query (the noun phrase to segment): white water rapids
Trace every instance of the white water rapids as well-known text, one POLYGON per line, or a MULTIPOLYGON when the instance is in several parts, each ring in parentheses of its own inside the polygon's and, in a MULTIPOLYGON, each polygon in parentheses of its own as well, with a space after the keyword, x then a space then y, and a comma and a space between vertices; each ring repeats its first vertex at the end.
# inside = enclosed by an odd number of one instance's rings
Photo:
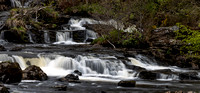
POLYGON ((82 79, 88 79, 83 77, 96 77, 97 80, 97 77, 111 78, 118 79, 133 78, 133 75, 136 73, 129 73, 130 70, 126 69, 125 65, 119 60, 117 60, 117 58, 113 56, 101 57, 99 58, 91 56, 82 56, 80 55, 75 58, 67 57, 59 55, 44 54, 40 54, 39 53, 38 58, 24 58, 20 56, 12 55, 14 56, 9 56, 6 54, 0 54, 0 61, 7 61, 18 62, 21 68, 24 69, 29 66, 27 64, 35 65, 41 67, 44 72, 47 73, 48 76, 58 76, 58 77, 62 76, 66 76, 66 75, 71 73, 75 70, 79 70, 83 75, 82 79))
MULTIPOLYGON (((129 69, 127 69, 124 63, 115 57, 113 56, 98 57, 90 56, 83 56, 79 55, 75 58, 63 56, 62 55, 46 54, 39 54, 37 58, 22 58, 24 57, 14 55, 10 56, 6 54, 0 54, 0 61, 7 61, 18 62, 21 68, 24 69, 30 65, 35 65, 41 67, 44 72, 49 76, 59 76, 57 77, 65 76, 71 73, 75 70, 79 70, 83 75, 80 79, 86 80, 88 79, 92 81, 98 80, 115 79, 113 80, 128 79, 137 79, 139 73, 133 70, 129 69)), ((160 66, 155 63, 154 64, 151 60, 144 56, 139 55, 135 57, 137 58, 129 58, 130 60, 130 65, 132 65, 144 68, 149 71, 160 70, 169 69, 173 72, 188 72, 191 70, 186 70, 176 67, 172 67, 160 66)), ((177 80, 179 79, 178 75, 171 73, 173 74, 162 74, 161 72, 160 77, 156 78, 159 80, 177 80)))

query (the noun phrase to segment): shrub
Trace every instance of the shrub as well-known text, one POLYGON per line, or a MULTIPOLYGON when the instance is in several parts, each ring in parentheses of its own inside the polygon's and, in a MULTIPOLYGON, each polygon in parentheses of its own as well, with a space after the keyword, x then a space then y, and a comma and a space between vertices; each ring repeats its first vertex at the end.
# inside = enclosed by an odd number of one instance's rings
POLYGON ((200 32, 196 30, 192 30, 188 27, 180 24, 177 24, 179 28, 180 29, 175 32, 176 34, 176 38, 182 40, 183 45, 184 44, 181 48, 182 52, 185 53, 198 55, 200 51, 200 32))

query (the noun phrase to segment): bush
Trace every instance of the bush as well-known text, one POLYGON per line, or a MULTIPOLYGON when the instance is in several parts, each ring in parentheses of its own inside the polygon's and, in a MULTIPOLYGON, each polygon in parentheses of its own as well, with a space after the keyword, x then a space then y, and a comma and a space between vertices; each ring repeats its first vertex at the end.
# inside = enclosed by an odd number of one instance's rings
POLYGON ((138 48, 143 45, 140 45, 142 41, 143 40, 140 32, 136 31, 130 32, 132 33, 128 32, 125 32, 121 30, 113 30, 111 31, 107 34, 100 37, 94 40, 92 44, 97 44, 95 43, 100 44, 105 46, 112 45, 112 44, 116 47, 118 47, 123 48, 121 47, 130 48, 138 48))
POLYGON ((185 53, 198 55, 200 51, 200 32, 196 30, 192 30, 188 27, 180 24, 177 24, 177 25, 179 28, 180 29, 175 32, 176 34, 176 38, 182 40, 183 45, 184 44, 181 48, 182 52, 185 53))

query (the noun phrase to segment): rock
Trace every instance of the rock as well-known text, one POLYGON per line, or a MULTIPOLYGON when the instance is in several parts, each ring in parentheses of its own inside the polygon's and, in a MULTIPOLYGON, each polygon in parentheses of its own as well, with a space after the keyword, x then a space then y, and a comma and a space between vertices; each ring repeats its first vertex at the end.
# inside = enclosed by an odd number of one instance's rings
POLYGON ((47 73, 45 73, 40 69, 41 68, 33 65, 28 67, 23 71, 23 80, 40 80, 41 81, 49 79, 47 78, 49 77, 45 74, 47 73))
POLYGON ((198 75, 198 73, 192 72, 188 73, 183 73, 179 74, 179 79, 182 80, 200 80, 200 78, 196 75, 198 75))
POLYGON ((69 74, 63 78, 60 78, 59 81, 66 82, 80 83, 79 78, 79 77, 73 74, 69 74))
POLYGON ((74 73, 75 74, 79 75, 77 76, 82 76, 82 74, 79 70, 75 70, 74 73))
POLYGON ((65 85, 57 85, 59 86, 55 86, 51 87, 54 88, 58 91, 67 91, 67 86, 65 85))
POLYGON ((22 38, 21 34, 17 33, 17 31, 11 31, 8 30, 4 31, 4 38, 3 39, 9 42, 18 43, 28 43, 29 42, 28 40, 29 36, 28 38, 28 34, 25 33, 23 36, 25 38, 22 38))
POLYGON ((17 83, 21 81, 22 79, 22 71, 18 63, 16 62, 4 62, 0 63, 0 81, 4 83, 17 83))
POLYGON ((84 27, 86 27, 88 29, 92 30, 101 35, 101 34, 105 34, 109 33, 109 32, 114 30, 115 28, 114 27, 110 25, 98 24, 85 24, 84 27))
POLYGON ((4 86, 2 85, 0 85, 0 93, 9 93, 8 89, 4 86))
POLYGON ((156 73, 149 71, 142 71, 141 73, 140 71, 139 78, 144 79, 155 80, 157 77, 157 73, 156 73))
POLYGON ((8 10, 11 6, 11 1, 9 0, 0 0, 0 11, 3 11, 8 10))
POLYGON ((9 50, 10 51, 20 51, 24 48, 22 47, 14 47, 9 50))
POLYGON ((118 85, 118 86, 127 87, 135 87, 136 85, 136 81, 132 80, 125 80, 127 81, 123 80, 119 82, 118 85))
POLYGON ((0 51, 5 51, 6 50, 4 46, 0 45, 0 51))
POLYGON ((161 69, 159 70, 155 70, 152 72, 157 73, 170 74, 175 73, 173 72, 169 69, 161 69))

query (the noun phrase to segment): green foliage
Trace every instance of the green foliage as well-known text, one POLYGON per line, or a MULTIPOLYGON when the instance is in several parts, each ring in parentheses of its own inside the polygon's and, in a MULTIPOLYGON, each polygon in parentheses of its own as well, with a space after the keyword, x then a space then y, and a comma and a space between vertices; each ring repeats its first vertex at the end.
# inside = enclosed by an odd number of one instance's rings
POLYGON ((101 37, 100 37, 96 39, 91 43, 93 44, 102 44, 106 41, 104 37, 105 36, 101 37))
POLYGON ((112 30, 114 31, 110 31, 109 34, 105 35, 102 36, 94 40, 92 44, 97 44, 95 43, 105 45, 111 45, 108 43, 111 43, 115 45, 116 47, 120 47, 133 48, 137 48, 141 45, 140 44, 142 41, 141 33, 140 33, 136 31, 131 33, 125 32, 121 30, 112 30))
POLYGON ((135 14, 131 13, 129 18, 132 19, 134 19, 134 15, 135 14))
POLYGON ((182 41, 184 44, 181 48, 182 52, 185 53, 199 55, 200 49, 200 32, 196 30, 193 30, 189 29, 189 27, 179 24, 177 24, 179 28, 180 29, 175 32, 176 34, 176 38, 182 40, 182 41))
POLYGON ((69 12, 77 13, 82 12, 93 13, 104 14, 104 13, 106 10, 104 7, 96 3, 92 3, 94 4, 85 4, 81 5, 68 8, 65 10, 65 13, 71 13, 69 12))
POLYGON ((10 30, 18 31, 16 32, 20 33, 25 33, 26 31, 27 30, 23 27, 22 26, 18 27, 15 27, 10 30))
POLYGON ((46 7, 45 9, 44 7, 44 11, 55 18, 56 18, 60 15, 59 14, 54 8, 50 7, 46 7))

